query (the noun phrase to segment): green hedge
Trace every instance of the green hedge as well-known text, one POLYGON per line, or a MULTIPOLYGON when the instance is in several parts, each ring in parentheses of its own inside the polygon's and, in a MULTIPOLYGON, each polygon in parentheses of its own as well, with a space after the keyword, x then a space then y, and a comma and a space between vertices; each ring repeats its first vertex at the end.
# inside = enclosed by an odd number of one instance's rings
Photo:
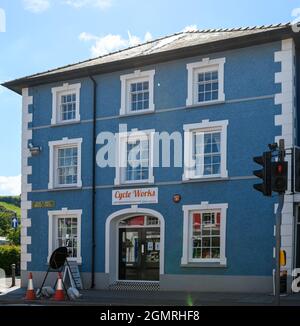
POLYGON ((0 268, 4 269, 6 273, 6 275, 10 276, 11 274, 11 266, 12 264, 16 264, 16 272, 18 273, 20 265, 20 246, 8 245, 1 245, 0 248, 0 268))

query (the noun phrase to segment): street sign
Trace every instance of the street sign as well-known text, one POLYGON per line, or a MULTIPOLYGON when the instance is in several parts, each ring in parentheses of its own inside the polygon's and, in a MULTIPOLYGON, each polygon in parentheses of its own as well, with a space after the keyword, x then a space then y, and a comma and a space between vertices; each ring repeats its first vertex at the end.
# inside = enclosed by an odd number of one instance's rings
POLYGON ((15 215, 12 219, 11 224, 12 228, 17 229, 18 225, 18 219, 15 215))
POLYGON ((33 201, 32 204, 32 208, 54 208, 55 206, 55 201, 33 201))

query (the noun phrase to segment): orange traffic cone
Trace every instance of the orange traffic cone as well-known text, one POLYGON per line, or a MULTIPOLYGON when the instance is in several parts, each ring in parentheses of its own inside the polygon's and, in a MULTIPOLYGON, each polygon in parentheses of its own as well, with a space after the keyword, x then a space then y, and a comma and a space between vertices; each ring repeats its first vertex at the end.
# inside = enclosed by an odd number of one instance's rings
POLYGON ((36 300, 36 295, 34 291, 32 276, 32 275, 31 271, 29 274, 28 281, 28 286, 25 298, 25 300, 36 300))
POLYGON ((61 274, 59 271, 58 275, 58 279, 57 284, 56 291, 53 297, 53 300, 58 301, 63 301, 65 300, 65 296, 64 291, 62 285, 62 281, 61 274))

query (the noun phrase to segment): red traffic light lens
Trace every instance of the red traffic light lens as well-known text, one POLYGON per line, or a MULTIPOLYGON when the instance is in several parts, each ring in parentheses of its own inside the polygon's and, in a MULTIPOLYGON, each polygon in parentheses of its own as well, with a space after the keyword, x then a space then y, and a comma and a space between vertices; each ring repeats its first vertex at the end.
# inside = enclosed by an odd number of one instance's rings
POLYGON ((283 165, 282 164, 278 164, 277 167, 277 173, 282 174, 283 170, 283 165))

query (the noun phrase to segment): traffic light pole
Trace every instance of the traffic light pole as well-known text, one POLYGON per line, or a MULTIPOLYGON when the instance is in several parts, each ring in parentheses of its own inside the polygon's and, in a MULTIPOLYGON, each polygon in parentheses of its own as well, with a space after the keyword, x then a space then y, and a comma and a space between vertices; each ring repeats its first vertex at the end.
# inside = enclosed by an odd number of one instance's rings
POLYGON ((280 306, 280 268, 281 270, 280 261, 281 240, 281 229, 282 215, 282 211, 284 203, 284 194, 279 194, 279 201, 276 213, 276 246, 275 250, 276 258, 275 281, 275 301, 276 305, 280 306))
MULTIPOLYGON (((278 198, 278 205, 276 213, 276 245, 275 249, 276 259, 275 280, 275 301, 276 305, 280 306, 280 271, 281 267, 280 262, 281 240, 281 231, 282 215, 282 211, 284 203, 284 198, 285 192, 280 192, 278 198)), ((283 139, 280 139, 279 141, 278 158, 278 162, 284 162, 285 156, 285 144, 283 139)))

